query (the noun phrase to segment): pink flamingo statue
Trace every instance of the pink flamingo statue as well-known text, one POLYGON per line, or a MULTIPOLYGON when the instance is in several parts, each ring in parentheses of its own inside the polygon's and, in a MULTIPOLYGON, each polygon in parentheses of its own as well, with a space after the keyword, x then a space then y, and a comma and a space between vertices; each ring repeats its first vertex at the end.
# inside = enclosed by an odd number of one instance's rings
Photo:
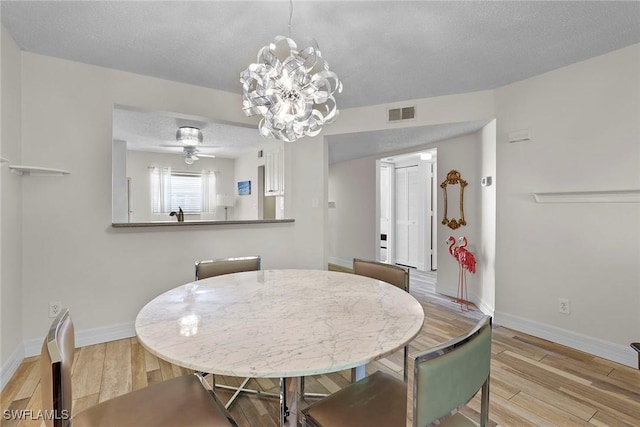
POLYGON ((466 279, 466 270, 470 271, 473 275, 476 271, 476 264, 475 255, 466 249, 468 243, 466 237, 463 236, 459 238, 459 245, 455 247, 456 239, 451 235, 447 240, 447 244, 449 244, 449 252, 458 262, 459 269, 458 284, 458 294, 455 301, 459 303, 462 311, 469 311, 469 303, 467 294, 466 279))

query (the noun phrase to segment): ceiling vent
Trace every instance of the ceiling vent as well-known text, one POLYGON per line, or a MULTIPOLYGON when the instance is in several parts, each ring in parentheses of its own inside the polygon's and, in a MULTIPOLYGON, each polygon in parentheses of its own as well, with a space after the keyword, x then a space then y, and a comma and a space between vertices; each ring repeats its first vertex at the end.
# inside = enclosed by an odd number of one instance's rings
POLYGON ((416 107, 414 106, 410 106, 408 107, 404 107, 398 108, 388 109, 388 122, 394 122, 407 120, 411 120, 415 119, 416 107))

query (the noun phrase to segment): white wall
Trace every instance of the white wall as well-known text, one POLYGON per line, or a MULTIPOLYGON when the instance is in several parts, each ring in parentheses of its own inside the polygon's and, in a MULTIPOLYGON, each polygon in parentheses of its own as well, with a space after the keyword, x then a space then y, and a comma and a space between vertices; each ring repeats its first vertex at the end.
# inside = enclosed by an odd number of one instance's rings
MULTIPOLYGON (((453 236, 456 240, 461 236, 467 237, 468 243, 467 249, 478 256, 479 240, 481 230, 479 203, 480 176, 478 166, 480 147, 477 134, 471 134, 465 136, 454 138, 436 143, 437 149, 437 157, 438 211, 437 216, 439 220, 437 230, 438 270, 436 291, 443 294, 456 297, 457 293, 458 281, 458 263, 449 253, 446 241, 449 236, 453 236), (464 190, 464 214, 467 225, 453 230, 441 223, 444 212, 444 193, 439 186, 445 179, 451 170, 457 170, 468 184, 464 190)), ((474 302, 478 293, 479 279, 477 274, 466 273, 466 280, 469 299, 474 302)), ((448 190, 448 218, 459 215, 459 200, 453 196, 459 193, 448 190)))
POLYGON ((329 166, 328 179, 328 193, 329 201, 335 202, 335 208, 328 209, 328 242, 330 262, 340 265, 349 266, 354 257, 365 259, 375 260, 377 243, 376 234, 376 157, 368 157, 351 161, 336 163, 329 166))
POLYGON ((180 228, 112 229, 111 221, 111 110, 114 103, 129 105, 146 110, 179 111, 188 114, 246 123, 238 95, 27 53, 23 53, 23 159, 30 164, 68 169, 72 174, 59 178, 23 179, 23 290, 26 310, 23 316, 23 339, 32 344, 42 337, 50 321, 47 315, 48 302, 55 299, 71 309, 78 331, 102 331, 98 329, 122 324, 129 329, 139 309, 155 295, 193 278, 193 262, 198 259, 261 254, 264 268, 324 268, 324 212, 311 206, 309 196, 314 195, 324 201, 324 149, 321 139, 305 139, 290 150, 291 178, 286 191, 291 195, 289 211, 296 222, 292 224, 268 224, 245 226, 204 226, 180 228))
POLYGON ((258 159, 257 154, 259 150, 257 146, 255 149, 249 149, 241 156, 236 159, 235 164, 235 182, 244 181, 251 181, 251 195, 237 196, 237 187, 233 192, 229 194, 235 196, 235 205, 233 209, 229 209, 230 219, 242 220, 249 219, 251 220, 260 218, 258 210, 258 200, 259 196, 258 187, 258 159))
POLYGON ((323 130, 323 135, 334 135, 348 133, 411 127, 460 122, 490 120, 494 118, 494 98, 493 91, 481 91, 469 93, 404 101, 399 103, 389 104, 384 104, 340 110, 340 115, 337 121, 323 130), (405 106, 416 105, 416 119, 393 123, 388 122, 387 109, 405 106))
POLYGON ((510 85, 496 89, 497 137, 497 242, 496 267, 496 321, 635 366, 634 353, 628 346, 640 337, 640 203, 582 203, 536 204, 532 192, 548 192, 640 189, 640 44, 620 50, 510 85), (508 144, 507 133, 531 128, 532 141, 508 144), (558 313, 558 297, 571 300, 571 316, 558 313))
MULTIPOLYGON (((484 264, 470 289, 485 310, 495 306, 496 322, 607 358, 634 366, 636 356, 627 344, 640 336, 640 319, 637 308, 640 304, 640 271, 636 268, 640 257, 640 207, 638 203, 568 204, 534 204, 531 192, 542 192, 640 189, 640 44, 491 91, 493 100, 487 101, 487 92, 404 102, 399 105, 418 104, 418 119, 398 126, 414 126, 497 117, 495 125, 490 123, 477 138, 477 162, 464 167, 477 168, 477 187, 481 176, 494 175, 494 189, 475 190, 478 200, 468 203, 477 207, 481 230, 464 232, 479 239, 475 249, 484 264), (506 142, 507 133, 531 128, 533 141, 513 145, 506 142), (558 314, 558 298, 570 298, 573 313, 569 316, 558 314), (492 208, 496 211, 495 238, 490 219, 492 208), (491 298, 492 274, 495 278, 495 302, 491 298), (492 244, 495 248, 495 272, 491 266, 492 244)), ((386 105, 343 110, 340 120, 327 131, 333 134, 391 128, 385 121, 386 105)), ((335 212, 330 212, 329 230, 334 230, 328 240, 331 258, 350 258, 334 240, 350 238, 335 231, 348 227, 334 224, 340 202, 331 190, 329 198, 339 204, 335 212)), ((348 168, 365 168, 361 160, 330 166, 331 189, 348 184, 348 168), (340 171, 342 185, 332 180, 333 171, 340 171)), ((440 258, 438 291, 456 282, 447 270, 446 258, 440 258)), ((350 236, 373 235, 365 223, 346 218, 338 221, 357 223, 350 236)), ((463 158, 449 165, 441 165, 442 148, 438 146, 439 180, 463 158)), ((439 229, 439 243, 449 235, 448 229, 439 229)), ((364 254, 369 243, 363 240, 364 246, 350 249, 364 254)), ((368 191, 366 186, 358 193, 366 204, 368 191)), ((470 155, 461 149, 457 156, 470 155)))
POLYGON ((483 310, 488 313, 494 313, 495 307, 495 264, 496 242, 496 188, 499 183, 496 176, 496 121, 494 120, 477 133, 479 146, 479 177, 491 177, 492 182, 490 186, 479 187, 477 210, 480 214, 480 232, 481 236, 478 241, 477 251, 475 255, 477 259, 477 274, 480 285, 475 289, 476 299, 483 310))
MULTIPOLYGON (((10 172, 6 163, 1 165, 0 188, 0 334, 0 388, 4 386, 10 375, 21 360, 23 297, 22 286, 22 183, 24 178, 10 172)), ((1 60, 0 81, 1 103, 0 125, 1 131, 0 154, 14 164, 21 164, 21 149, 20 145, 21 135, 21 75, 20 50, 3 26, 1 32, 1 60)))
MULTIPOLYGON (((243 155, 236 160, 236 181, 251 181, 251 194, 236 197, 236 205, 234 209, 234 219, 243 220, 247 219, 251 220, 261 218, 259 211, 259 198, 264 196, 258 192, 258 166, 265 166, 265 154, 270 150, 281 148, 285 149, 285 158, 289 157, 289 151, 286 144, 281 141, 270 139, 272 140, 264 140, 255 147, 246 151, 243 155), (258 158, 258 151, 263 151, 263 157, 258 158)), ((285 189, 287 185, 287 181, 292 182, 290 174, 285 172, 285 189)), ((285 201, 290 197, 285 191, 285 201)), ((270 197, 269 198, 271 203, 275 203, 274 198, 270 197)), ((265 200, 268 204, 269 201, 265 200)))
MULTIPOLYGON (((336 209, 329 209, 328 238, 330 261, 344 264, 354 257, 375 259, 376 241, 376 159, 383 156, 371 156, 364 158, 332 164, 329 168, 329 201, 336 201, 336 209)), ((443 192, 438 188, 437 210, 438 226, 437 232, 438 272, 437 291, 455 297, 457 293, 458 271, 457 263, 448 253, 448 248, 445 243, 448 236, 452 235, 456 238, 463 235, 467 237, 469 242, 468 249, 475 253, 480 246, 478 240, 480 233, 480 215, 478 198, 480 185, 479 164, 478 158, 480 150, 479 137, 473 134, 418 147, 408 150, 386 153, 384 157, 436 148, 438 161, 436 182, 440 183, 444 181, 448 172, 453 169, 458 170, 468 183, 464 195, 465 217, 468 224, 454 231, 440 223, 443 216, 443 192)), ((477 298, 484 294, 479 288, 477 275, 467 274, 467 280, 470 298, 477 298)), ((457 200, 454 204, 457 212, 457 200)))
MULTIPOLYGON (((328 176, 329 200, 336 202, 336 209, 328 209, 328 229, 330 234, 327 239, 329 258, 333 262, 343 262, 356 256, 375 260, 375 196, 375 160, 381 156, 373 156, 348 162, 335 163, 329 166, 328 176), (354 207, 356 214, 350 215, 345 207, 354 207), (366 212, 372 208, 371 215, 366 212)), ((408 127, 413 127, 470 121, 491 120, 494 116, 494 98, 492 90, 463 94, 405 101, 397 104, 384 104, 341 110, 339 120, 322 130, 324 135, 331 135, 408 127), (387 123, 387 109, 407 105, 416 105, 417 119, 399 123, 387 123)), ((403 151, 386 153, 392 155, 440 146, 435 144, 403 151)), ((443 237, 438 230, 439 241, 443 237)))

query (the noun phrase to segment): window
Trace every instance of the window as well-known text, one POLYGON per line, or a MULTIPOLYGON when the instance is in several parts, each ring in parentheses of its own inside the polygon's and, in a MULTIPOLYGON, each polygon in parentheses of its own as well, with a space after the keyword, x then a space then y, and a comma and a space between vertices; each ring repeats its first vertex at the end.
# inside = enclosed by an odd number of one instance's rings
POLYGON ((185 213, 200 213, 202 210, 202 181, 201 176, 172 173, 171 178, 171 190, 168 199, 170 211, 177 211, 181 206, 185 213))
POLYGON ((151 167, 151 200, 153 213, 168 213, 172 211, 178 211, 180 207, 185 213, 196 214, 208 212, 215 212, 216 193, 215 189, 216 185, 215 173, 210 171, 192 172, 173 171, 169 168, 163 168, 151 167))

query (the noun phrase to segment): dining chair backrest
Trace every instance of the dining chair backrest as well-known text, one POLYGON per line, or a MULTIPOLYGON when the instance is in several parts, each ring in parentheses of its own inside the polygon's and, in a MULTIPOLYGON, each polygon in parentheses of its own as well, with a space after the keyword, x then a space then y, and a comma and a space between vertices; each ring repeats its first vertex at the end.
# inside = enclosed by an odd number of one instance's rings
POLYGON ((353 269, 354 273, 360 275, 384 281, 393 285, 409 293, 409 268, 400 266, 354 258, 353 263, 353 269))
POLYGON ((491 317, 485 316, 470 332, 417 355, 410 355, 409 367, 412 372, 409 379, 407 405, 407 418, 413 422, 406 425, 421 426, 430 425, 437 421, 448 417, 453 410, 466 403, 482 388, 480 426, 486 426, 488 418, 489 386, 492 327, 491 317))
POLYGON ((64 309, 56 318, 52 324, 44 340, 41 353, 41 389, 43 408, 43 416, 46 427, 61 427, 70 425, 72 402, 72 383, 71 376, 75 345, 74 326, 68 310, 64 309))
POLYGON ((211 277, 227 274, 248 271, 256 271, 261 269, 261 256, 252 256, 248 257, 239 257, 200 261, 195 263, 195 280, 199 280, 211 277))

